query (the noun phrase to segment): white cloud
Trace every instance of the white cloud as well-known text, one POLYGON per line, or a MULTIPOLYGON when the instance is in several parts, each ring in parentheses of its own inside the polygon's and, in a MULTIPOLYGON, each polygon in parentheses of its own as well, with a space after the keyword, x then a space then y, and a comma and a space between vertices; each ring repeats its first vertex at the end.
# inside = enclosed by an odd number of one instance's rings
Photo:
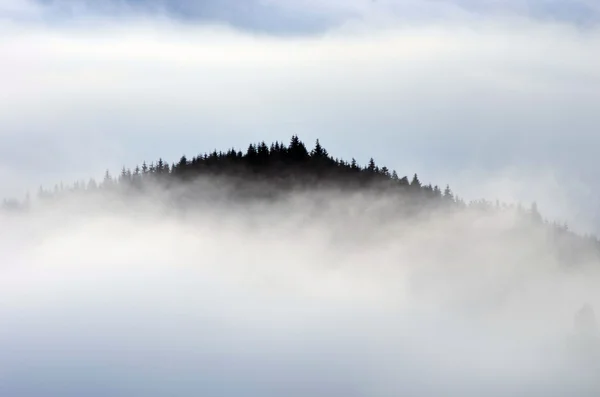
MULTIPOLYGON (((248 34, 208 25, 197 27, 163 19, 89 20, 83 25, 4 24, 2 30, 0 77, 0 133, 4 141, 2 167, 23 175, 26 163, 29 177, 20 186, 3 186, 3 192, 22 191, 27 187, 76 176, 98 175, 104 167, 116 168, 162 157, 174 162, 180 155, 244 145, 253 140, 287 139, 293 132, 310 141, 319 136, 332 153, 348 158, 355 155, 363 163, 371 156, 404 174, 420 173, 427 182, 461 184, 460 175, 476 172, 482 177, 516 167, 523 172, 521 184, 530 182, 529 175, 571 175, 572 181, 562 179, 564 187, 582 186, 595 178, 598 114, 594 108, 600 96, 600 57, 595 50, 600 43, 597 30, 581 30, 569 25, 542 23, 524 19, 469 18, 380 26, 377 18, 349 24, 319 36, 284 38, 248 34), (40 164, 40 147, 52 140, 44 155, 54 160, 40 164), (43 177, 30 171, 36 164, 48 174, 43 177)), ((566 192, 569 207, 589 204, 566 192)), ((553 207, 552 197, 539 197, 542 207, 553 207)))
MULTIPOLYGON (((525 389, 548 396, 575 395, 584 387, 598 388, 597 377, 587 379, 586 365, 568 359, 573 314, 585 302, 600 306, 597 268, 561 271, 544 235, 533 233, 514 235, 514 218, 509 214, 472 217, 443 215, 420 222, 388 216, 383 223, 372 218, 372 198, 324 193, 333 211, 319 213, 313 194, 274 204, 267 209, 249 206, 240 211, 224 200, 206 210, 188 211, 185 217, 159 215, 164 211, 145 211, 140 203, 127 214, 68 205, 39 209, 21 218, 2 218, 0 281, 0 319, 5 326, 0 335, 0 392, 5 395, 59 394, 63 396, 143 394, 149 396, 194 395, 207 390, 218 395, 347 395, 385 397, 410 392, 420 397, 446 394, 508 396, 525 389)), ((383 207, 391 203, 380 195, 376 202, 383 207)))
MULTIPOLYGON (((218 207, 188 217, 189 224, 161 217, 111 217, 101 211, 78 219, 73 208, 37 213, 26 220, 2 219, 0 297, 0 351, 0 389, 5 395, 53 390, 64 396, 118 393, 114 388, 141 395, 173 395, 173 386, 183 393, 203 389, 221 395, 290 395, 291 384, 301 394, 393 396, 410 390, 433 394, 456 389, 461 395, 512 394, 502 387, 540 386, 547 395, 575 395, 578 387, 595 384, 585 373, 565 374, 554 349, 570 331, 572 314, 586 299, 598 307, 597 272, 566 275, 556 271, 545 241, 533 237, 516 241, 492 235, 510 228, 512 217, 472 220, 438 217, 430 224, 393 223, 375 228, 373 219, 309 218, 311 199, 274 208, 272 217, 218 207), (363 241, 348 231, 363 232, 363 241)), ((459 195, 538 200, 543 211, 576 218, 579 209, 594 205, 597 136, 600 62, 598 31, 532 21, 467 16, 405 25, 374 15, 319 36, 287 38, 241 33, 217 26, 196 27, 162 19, 88 20, 67 25, 15 22, 0 24, 0 159, 1 195, 36 188, 39 183, 86 177, 162 156, 167 159, 261 139, 285 139, 297 132, 308 141, 320 136, 331 153, 366 161, 369 155, 404 174, 418 172, 424 181, 450 182, 459 195)), ((343 199, 359 207, 356 213, 365 213, 358 198, 343 199)))

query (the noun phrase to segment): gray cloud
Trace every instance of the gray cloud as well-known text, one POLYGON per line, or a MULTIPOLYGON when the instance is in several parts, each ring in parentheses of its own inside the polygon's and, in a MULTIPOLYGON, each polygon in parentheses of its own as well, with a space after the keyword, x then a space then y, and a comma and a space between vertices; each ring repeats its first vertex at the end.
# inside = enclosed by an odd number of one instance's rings
POLYGON ((431 19, 446 18, 451 15, 472 14, 484 16, 509 14, 544 20, 554 20, 572 23, 583 26, 598 23, 600 14, 600 10, 596 2, 585 0, 512 0, 506 1, 440 0, 328 0, 324 1, 306 0, 250 0, 241 2, 233 0, 206 0, 200 1, 180 0, 36 0, 37 4, 42 5, 44 16, 54 19, 69 20, 75 17, 88 14, 116 15, 139 14, 163 14, 182 21, 206 23, 221 23, 246 30, 276 34, 301 34, 322 32, 339 26, 349 21, 392 16, 405 22, 411 22, 417 19, 431 19))
POLYGON ((127 0, 123 1, 103 0, 99 1, 77 0, 40 0, 44 17, 51 20, 72 21, 83 15, 125 16, 134 15, 163 15, 183 22, 194 23, 224 24, 237 28, 251 31, 275 34, 303 34, 319 32, 328 29, 345 17, 344 13, 335 15, 315 9, 291 9, 276 2, 257 0, 252 0, 241 2, 233 0, 212 1, 199 1, 127 0))

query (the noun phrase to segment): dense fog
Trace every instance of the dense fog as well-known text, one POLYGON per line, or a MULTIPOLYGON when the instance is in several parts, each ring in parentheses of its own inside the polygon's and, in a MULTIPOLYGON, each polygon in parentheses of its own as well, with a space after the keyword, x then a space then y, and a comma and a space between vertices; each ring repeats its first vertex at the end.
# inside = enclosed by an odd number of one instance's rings
POLYGON ((92 0, 0 0, 0 201, 0 287, 0 397, 326 396, 361 397, 599 396, 600 347, 595 323, 600 304, 600 240, 572 232, 598 233, 600 89, 600 11, 592 0, 525 1, 417 0, 92 0), (292 135, 306 137, 308 144, 265 144, 292 135), (524 205, 466 204, 479 197, 524 205), (415 172, 445 185, 422 185, 415 172), (336 153, 334 158, 320 146, 318 138, 336 153), (254 188, 239 196, 241 182, 254 188))
POLYGON ((3 254, 0 275, 0 394, 8 396, 295 396, 318 395, 341 396, 520 396, 592 396, 600 391, 595 339, 576 327, 575 314, 587 303, 589 312, 599 305, 597 264, 587 262, 567 267, 556 256, 541 226, 522 227, 516 211, 437 210, 418 217, 393 216, 385 209, 394 205, 394 198, 365 191, 347 195, 327 189, 299 192, 270 201, 236 202, 205 181, 203 191, 215 190, 210 199, 180 211, 156 192, 143 199, 114 195, 86 201, 66 200, 36 205, 24 213, 3 215, 0 245, 3 254))

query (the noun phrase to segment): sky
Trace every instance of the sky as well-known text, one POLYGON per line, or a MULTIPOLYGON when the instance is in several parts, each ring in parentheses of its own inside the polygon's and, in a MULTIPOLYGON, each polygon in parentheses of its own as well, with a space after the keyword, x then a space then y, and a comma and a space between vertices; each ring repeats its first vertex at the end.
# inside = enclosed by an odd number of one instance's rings
MULTIPOLYGON (((234 205, 223 198, 177 216, 161 203, 159 189, 120 213, 118 197, 88 196, 88 200, 43 204, 18 217, 0 214, 0 395, 37 396, 357 396, 578 396, 598 396, 600 350, 573 326, 573 315, 587 302, 598 312, 600 272, 595 262, 564 270, 544 230, 518 228, 512 211, 444 213, 414 221, 377 211, 397 206, 396 198, 365 193, 341 196, 328 191, 299 194, 266 206, 234 205)), ((23 197, 26 191, 96 177, 161 157, 170 162, 214 149, 245 148, 249 142, 287 140, 295 133, 310 145, 318 138, 331 154, 365 164, 370 157, 403 175, 418 173, 422 182, 446 185, 465 198, 537 201, 541 211, 585 230, 600 230, 597 201, 600 79, 599 5, 591 1, 359 0, 141 1, 0 1, 0 196, 23 197)), ((225 186, 218 181, 200 181, 196 187, 216 198, 225 186)))
POLYGON ((318 138, 333 155, 366 163, 370 157, 403 175, 418 173, 424 182, 451 186, 461 197, 530 202, 536 199, 542 211, 554 219, 567 220, 582 230, 597 230, 600 223, 595 183, 600 169, 596 154, 600 116, 596 108, 600 95, 599 8, 595 1, 354 0, 168 1, 0 0, 0 140, 0 195, 22 197, 26 191, 35 192, 39 186, 84 179, 161 157, 170 162, 213 149, 244 148, 252 141, 288 140, 295 133, 310 145, 318 138))

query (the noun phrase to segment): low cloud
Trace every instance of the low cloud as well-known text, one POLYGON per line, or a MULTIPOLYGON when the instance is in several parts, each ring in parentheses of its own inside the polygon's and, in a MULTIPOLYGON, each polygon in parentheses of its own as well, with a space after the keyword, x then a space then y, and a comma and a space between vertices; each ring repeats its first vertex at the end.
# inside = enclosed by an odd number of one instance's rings
MULTIPOLYGON (((101 175, 105 167, 115 170, 160 157, 174 162, 182 155, 236 146, 242 149, 250 140, 286 140, 295 133, 308 142, 319 137, 332 153, 348 159, 354 156, 363 164, 371 157, 404 175, 418 172, 425 181, 456 186, 458 195, 468 188, 463 175, 478 176, 469 186, 492 185, 495 178, 511 173, 512 182, 523 186, 539 184, 539 180, 556 180, 566 196, 553 204, 553 197, 535 197, 551 216, 582 223, 575 210, 595 212, 593 181, 598 180, 596 155, 598 115, 595 109, 600 84, 597 30, 581 30, 569 25, 496 17, 458 18, 401 25, 374 19, 348 24, 318 36, 287 38, 248 34, 218 25, 185 25, 175 21, 141 17, 122 20, 93 19, 83 24, 51 25, 29 22, 2 24, 2 43, 0 132, 3 142, 2 168, 23 177, 2 187, 2 195, 20 195, 42 183, 49 184, 101 175)), ((529 201, 537 191, 550 190, 543 185, 515 198, 529 201)))
MULTIPOLYGON (((3 218, 0 317, 5 329, 0 334, 2 395, 146 395, 151 396, 212 394, 227 395, 324 395, 389 396, 401 394, 432 396, 452 394, 505 396, 539 394, 550 396, 597 394, 598 385, 587 357, 572 350, 573 316, 585 301, 597 307, 600 302, 595 286, 599 276, 596 266, 579 265, 576 270, 561 267, 550 243, 537 230, 514 234, 516 218, 510 211, 492 214, 440 212, 426 221, 378 216, 394 202, 391 197, 370 194, 342 195, 331 192, 314 192, 259 206, 236 206, 224 199, 208 208, 170 215, 150 195, 128 212, 110 211, 104 205, 84 206, 66 203, 34 209, 26 215, 3 218), (322 209, 321 202, 330 203, 329 210, 322 209)), ((214 185, 205 182, 201 191, 210 192, 214 185)))
MULTIPOLYGON (((124 395, 342 395, 346 396, 447 395, 449 390, 461 395, 597 395, 595 368, 569 349, 573 315, 586 301, 599 308, 598 271, 592 266, 569 272, 558 266, 548 241, 534 232, 516 239, 511 215, 463 217, 441 214, 428 221, 407 222, 378 216, 349 216, 343 212, 373 214, 376 205, 386 206, 387 197, 342 196, 328 192, 321 196, 301 195, 268 208, 239 208, 225 201, 180 217, 163 215, 168 210, 152 201, 127 214, 70 205, 41 209, 23 217, 3 217, 0 244, 3 254, 0 282, 0 394, 25 396, 43 393, 65 396, 124 395), (317 202, 331 202, 332 212, 316 217, 317 202)), ((244 146, 251 141, 285 140, 297 133, 306 143, 319 137, 331 154, 366 163, 370 157, 406 176, 416 172, 424 183, 450 184, 459 196, 539 202, 542 213, 594 231, 599 117, 600 59, 598 30, 536 18, 474 13, 466 7, 415 8, 411 21, 356 3, 329 2, 320 16, 351 15, 309 35, 282 36, 232 28, 215 19, 198 25, 152 13, 127 13, 118 18, 84 8, 64 20, 48 19, 43 8, 6 0, 0 3, 0 169, 2 197, 36 191, 37 186, 84 179, 162 157, 169 162, 201 152, 244 146)), ((278 7, 317 13, 317 3, 286 2, 278 7)), ((402 7, 400 3, 385 2, 380 7, 402 7)))

